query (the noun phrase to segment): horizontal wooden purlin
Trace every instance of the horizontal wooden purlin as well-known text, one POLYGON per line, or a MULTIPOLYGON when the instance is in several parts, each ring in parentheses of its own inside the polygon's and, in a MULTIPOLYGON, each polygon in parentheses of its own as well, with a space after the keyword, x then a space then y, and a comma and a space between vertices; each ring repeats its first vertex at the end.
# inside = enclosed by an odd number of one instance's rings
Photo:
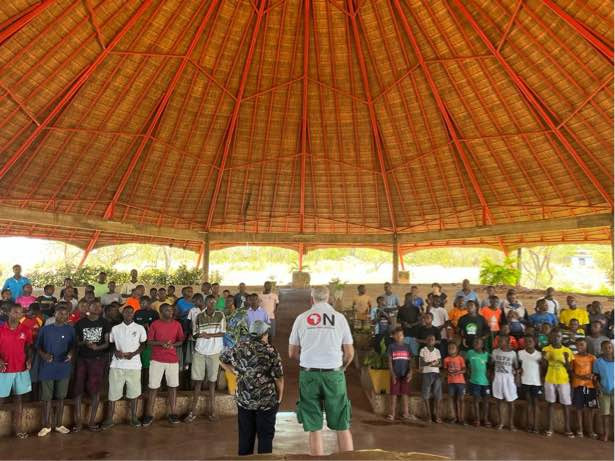
MULTIPOLYGON (((163 239, 202 242, 207 233, 201 231, 161 227, 149 224, 141 224, 112 221, 96 218, 4 206, 0 205, 0 221, 16 222, 36 225, 96 231, 108 234, 132 235, 140 237, 151 237, 163 239)), ((499 236, 532 234, 577 229, 603 228, 613 225, 613 215, 609 213, 562 218, 467 228, 398 234, 398 243, 402 244, 491 237, 499 236)), ((391 244, 393 240, 392 234, 353 234, 331 233, 316 234, 312 233, 260 233, 238 232, 209 232, 209 238, 212 243, 233 243, 276 244, 291 243, 357 245, 391 244)))

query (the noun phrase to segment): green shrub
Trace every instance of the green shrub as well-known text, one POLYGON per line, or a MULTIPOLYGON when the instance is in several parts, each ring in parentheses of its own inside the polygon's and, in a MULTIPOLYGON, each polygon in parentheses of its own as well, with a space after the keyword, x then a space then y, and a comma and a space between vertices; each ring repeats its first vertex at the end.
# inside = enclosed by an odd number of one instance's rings
POLYGON ((368 355, 364 359, 363 365, 373 369, 388 369, 388 357, 386 344, 384 336, 379 343, 379 351, 377 352, 374 350, 370 351, 368 355))
POLYGON ((498 286, 503 285, 514 285, 519 281, 520 273, 515 266, 516 260, 512 258, 506 258, 501 265, 489 259, 483 260, 481 264, 480 279, 481 284, 498 286))

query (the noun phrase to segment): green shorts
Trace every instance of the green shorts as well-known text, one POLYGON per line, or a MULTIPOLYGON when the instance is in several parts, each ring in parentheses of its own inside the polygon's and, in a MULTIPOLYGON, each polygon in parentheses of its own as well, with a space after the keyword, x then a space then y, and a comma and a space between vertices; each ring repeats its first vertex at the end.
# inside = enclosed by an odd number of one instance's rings
POLYGON ((54 399, 59 400, 65 399, 68 393, 69 383, 69 378, 59 380, 47 380, 41 381, 40 388, 40 399, 43 401, 49 401, 54 399))
POLYGON ((323 410, 325 411, 328 429, 339 431, 350 429, 351 404, 347 396, 346 382, 344 372, 340 371, 323 372, 315 371, 301 371, 299 377, 299 400, 297 404, 297 419, 303 425, 304 431, 312 432, 321 430, 323 426, 323 410))
POLYGON ((151 359, 152 349, 150 345, 146 345, 140 355, 142 366, 142 368, 149 368, 151 359))
POLYGON ((600 412, 601 415, 606 416, 613 414, 614 398, 614 393, 607 393, 602 390, 598 397, 600 412))

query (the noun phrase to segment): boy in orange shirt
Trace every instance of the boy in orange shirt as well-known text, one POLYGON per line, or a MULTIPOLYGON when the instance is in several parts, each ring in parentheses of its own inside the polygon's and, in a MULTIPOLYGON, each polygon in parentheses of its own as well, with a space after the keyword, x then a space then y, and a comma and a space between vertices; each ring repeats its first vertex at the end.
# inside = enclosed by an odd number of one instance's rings
POLYGON ((577 421, 577 426, 576 437, 584 437, 583 424, 583 413, 587 412, 589 417, 589 422, 587 430, 588 435, 592 438, 597 439, 598 435, 593 431, 593 422, 597 405, 597 397, 592 370, 596 357, 587 352, 587 341, 583 338, 577 338, 576 343, 577 352, 572 361, 572 385, 573 389, 572 402, 576 409, 577 421))
POLYGON ((458 353, 458 347, 456 343, 452 342, 448 344, 448 355, 444 360, 444 368, 447 373, 448 392, 454 416, 451 422, 466 425, 464 417, 465 376, 464 375, 466 370, 465 361, 458 353))
POLYGON ((369 325, 369 314, 372 307, 372 303, 370 298, 366 291, 365 285, 360 285, 357 287, 358 293, 353 299, 352 307, 355 312, 355 319, 360 326, 360 328, 364 328, 367 325, 369 325))
POLYGON ((461 296, 459 296, 454 299, 453 307, 449 313, 449 320, 454 328, 456 329, 460 318, 467 314, 468 314, 468 310, 466 306, 464 306, 463 299, 465 299, 461 296))

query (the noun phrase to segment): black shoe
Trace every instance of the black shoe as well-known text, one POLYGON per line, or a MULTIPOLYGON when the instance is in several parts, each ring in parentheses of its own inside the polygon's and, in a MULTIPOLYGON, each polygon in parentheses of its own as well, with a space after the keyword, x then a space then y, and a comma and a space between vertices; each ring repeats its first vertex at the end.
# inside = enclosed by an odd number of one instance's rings
POLYGON ((101 424, 100 429, 100 430, 104 431, 109 429, 114 426, 114 425, 113 421, 109 420, 106 420, 101 424))
POLYGON ((146 427, 150 426, 153 422, 153 417, 151 416, 144 416, 141 423, 142 427, 146 427))
POLYGON ((169 423, 173 424, 177 424, 180 423, 180 420, 178 416, 174 414, 169 414, 168 419, 169 423))

